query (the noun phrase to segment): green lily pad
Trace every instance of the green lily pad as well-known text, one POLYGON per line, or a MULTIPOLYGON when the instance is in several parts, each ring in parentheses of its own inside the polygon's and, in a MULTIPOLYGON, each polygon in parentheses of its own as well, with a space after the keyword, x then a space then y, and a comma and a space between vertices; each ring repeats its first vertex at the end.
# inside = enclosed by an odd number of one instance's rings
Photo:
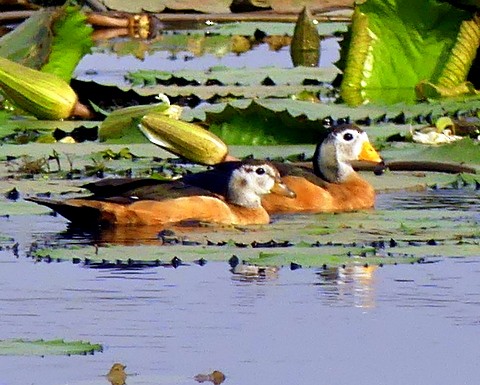
MULTIPOLYGON (((172 72, 166 71, 141 70, 134 72, 130 72, 126 77, 135 87, 142 86, 151 87, 161 83, 165 85, 176 84, 181 87, 194 82, 197 89, 201 86, 207 86, 206 82, 213 82, 220 83, 224 86, 252 86, 257 87, 263 84, 268 77, 275 86, 292 85, 301 86, 310 81, 314 81, 318 84, 325 82, 331 82, 338 73, 337 69, 331 68, 322 68, 300 67, 288 69, 275 67, 251 68, 231 68, 223 66, 215 66, 206 71, 184 70, 172 72)), ((152 90, 149 90, 149 95, 158 94, 152 90)), ((141 92, 136 88, 137 92, 144 94, 146 92, 141 92)))
MULTIPOLYGON (((416 119, 430 115, 434 118, 461 110, 468 110, 475 114, 477 108, 480 108, 480 100, 471 102, 447 100, 408 106, 404 104, 392 106, 381 106, 369 105, 353 108, 341 104, 317 103, 288 99, 259 99, 255 100, 239 100, 200 107, 192 110, 185 110, 182 115, 183 120, 198 120, 218 124, 230 124, 230 120, 240 120, 252 110, 256 113, 251 118, 252 127, 258 122, 261 128, 261 122, 264 117, 274 116, 284 119, 290 118, 296 120, 297 128, 308 127, 312 122, 319 130, 324 119, 332 120, 344 119, 344 121, 352 121, 363 125, 367 117, 372 123, 376 120, 386 121, 390 120, 394 121, 398 119, 405 123, 412 123, 416 119)), ((272 138, 266 136, 262 129, 251 130, 256 132, 249 143, 246 139, 242 142, 238 141, 232 142, 239 144, 268 143, 272 138)), ((242 124, 237 129, 234 124, 228 127, 229 135, 240 137, 246 128, 242 124)), ((306 129, 310 136, 305 136, 304 143, 312 143, 311 138, 315 134, 310 127, 306 129)), ((279 143, 285 143, 283 140, 293 140, 280 135, 274 138, 279 143)), ((280 121, 279 126, 269 126, 270 130, 284 127, 280 121)), ((298 130, 291 135, 297 135, 301 132, 298 130)), ((292 141, 287 143, 297 143, 299 141, 292 141)))
POLYGON ((0 340, 0 356, 36 356, 59 355, 79 355, 92 354, 96 352, 101 352, 103 348, 100 344, 92 344, 88 342, 80 341, 72 341, 68 342, 63 340, 33 340, 14 339, 10 340, 0 340))
POLYGON ((99 126, 100 122, 96 121, 50 120, 37 120, 31 117, 26 117, 23 119, 14 118, 14 114, 7 111, 0 111, 0 141, 12 143, 23 144, 33 141, 37 141, 45 143, 51 143, 56 141, 53 135, 54 131, 58 129, 66 133, 72 133, 76 128, 95 129, 99 126))
POLYGON ((252 102, 247 108, 240 110, 231 107, 227 107, 221 114, 207 113, 206 119, 209 124, 209 130, 218 136, 229 145, 270 145, 304 143, 317 143, 324 134, 326 129, 320 122, 307 120, 304 115, 294 117, 287 111, 272 111, 265 109, 258 103, 252 102))

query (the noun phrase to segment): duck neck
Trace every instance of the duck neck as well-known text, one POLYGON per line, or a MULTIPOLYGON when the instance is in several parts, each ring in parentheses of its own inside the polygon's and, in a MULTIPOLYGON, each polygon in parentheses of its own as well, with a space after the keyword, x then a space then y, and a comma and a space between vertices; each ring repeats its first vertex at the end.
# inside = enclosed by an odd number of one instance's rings
POLYGON ((334 183, 341 183, 346 181, 354 172, 353 167, 349 164, 339 160, 335 147, 331 146, 326 146, 321 144, 317 146, 314 156, 313 166, 315 175, 316 175, 329 182, 334 183))
POLYGON ((243 207, 252 209, 261 207, 261 198, 256 194, 252 192, 244 191, 244 190, 239 192, 236 188, 230 188, 227 196, 227 200, 232 204, 243 207))

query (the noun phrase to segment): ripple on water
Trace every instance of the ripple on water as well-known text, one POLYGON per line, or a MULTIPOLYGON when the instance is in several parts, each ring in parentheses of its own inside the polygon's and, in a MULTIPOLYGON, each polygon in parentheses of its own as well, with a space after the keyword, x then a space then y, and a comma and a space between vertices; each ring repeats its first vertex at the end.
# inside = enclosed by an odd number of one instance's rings
POLYGON ((467 189, 462 190, 448 189, 442 189, 438 190, 431 190, 420 192, 399 192, 384 194, 379 194, 377 197, 376 208, 384 210, 409 210, 413 209, 432 210, 465 211, 476 212, 480 212, 480 191, 475 191, 467 189))

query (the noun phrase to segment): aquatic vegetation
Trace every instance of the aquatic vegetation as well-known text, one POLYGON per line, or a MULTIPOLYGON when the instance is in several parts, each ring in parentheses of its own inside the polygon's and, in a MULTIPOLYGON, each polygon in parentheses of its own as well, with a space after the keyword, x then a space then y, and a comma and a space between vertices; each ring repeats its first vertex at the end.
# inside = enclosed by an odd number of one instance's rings
POLYGON ((65 341, 60 339, 58 340, 34 340, 12 339, 10 340, 0 340, 0 356, 37 356, 60 355, 78 355, 93 354, 96 352, 101 352, 103 348, 100 344, 94 344, 83 341, 65 341))

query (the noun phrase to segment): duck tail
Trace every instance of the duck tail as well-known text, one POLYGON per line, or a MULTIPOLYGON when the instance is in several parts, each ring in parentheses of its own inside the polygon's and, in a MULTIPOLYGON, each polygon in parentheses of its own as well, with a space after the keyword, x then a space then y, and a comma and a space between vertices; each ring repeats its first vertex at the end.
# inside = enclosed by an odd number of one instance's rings
POLYGON ((68 220, 77 225, 86 226, 98 225, 100 218, 100 209, 93 207, 73 204, 68 201, 63 201, 37 197, 26 197, 25 200, 39 204, 48 207, 68 220))

